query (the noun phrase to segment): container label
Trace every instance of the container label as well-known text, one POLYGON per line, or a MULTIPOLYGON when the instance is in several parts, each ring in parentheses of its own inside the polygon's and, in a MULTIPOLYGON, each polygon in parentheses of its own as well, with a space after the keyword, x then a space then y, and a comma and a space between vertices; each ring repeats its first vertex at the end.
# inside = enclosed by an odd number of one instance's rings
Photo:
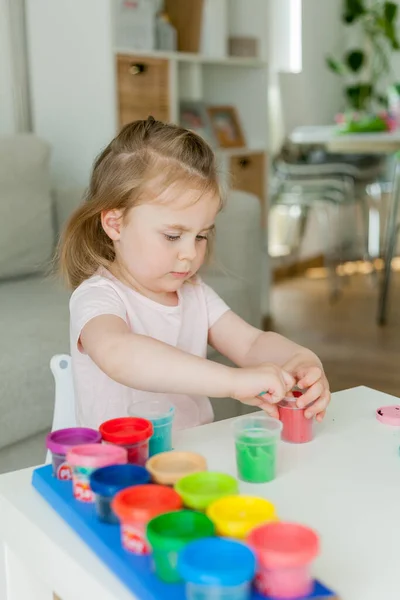
POLYGON ((58 467, 56 473, 56 477, 60 480, 69 480, 72 478, 72 474, 71 469, 67 462, 62 462, 58 467))
POLYGON ((73 485, 73 490, 74 496, 77 500, 88 503, 94 503, 94 495, 87 480, 80 479, 74 478, 73 485))
POLYGON ((150 549, 148 544, 142 532, 137 528, 131 525, 122 525, 121 529, 122 539, 122 544, 125 549, 133 553, 140 555, 145 555, 150 553, 150 549))
POLYGON ((261 573, 257 573, 255 579, 255 586, 257 590, 261 595, 268 596, 270 591, 269 587, 267 584, 265 576, 261 573))

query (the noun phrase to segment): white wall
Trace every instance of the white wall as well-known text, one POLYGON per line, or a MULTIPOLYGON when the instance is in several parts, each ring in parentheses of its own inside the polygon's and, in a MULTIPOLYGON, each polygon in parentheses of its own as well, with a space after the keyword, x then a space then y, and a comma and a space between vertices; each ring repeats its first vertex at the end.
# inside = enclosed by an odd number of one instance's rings
POLYGON ((9 21, 9 5, 8 0, 0 0, 0 135, 6 135, 14 133, 15 129, 14 97, 13 88, 13 80, 12 71, 10 30, 9 21))
POLYGON ((111 3, 107 0, 36 0, 27 4, 27 29, 32 107, 33 131, 53 145, 52 162, 53 183, 60 187, 86 186, 94 159, 116 133, 116 97, 114 84, 115 70, 113 50, 111 3), (80 145, 81 136, 85 136, 84 143, 80 145))
POLYGON ((26 55, 25 22, 24 0, 0 0, 0 135, 9 135, 23 131, 30 131, 30 114, 26 55))
POLYGON ((280 74, 280 83, 285 133, 287 134, 295 127, 299 125, 326 124, 332 123, 333 117, 342 107, 342 95, 340 78, 330 73, 325 65, 325 56, 330 52, 336 52, 340 50, 343 33, 343 27, 340 20, 342 0, 302 0, 303 20, 302 43, 303 51, 302 72, 298 74, 280 74))

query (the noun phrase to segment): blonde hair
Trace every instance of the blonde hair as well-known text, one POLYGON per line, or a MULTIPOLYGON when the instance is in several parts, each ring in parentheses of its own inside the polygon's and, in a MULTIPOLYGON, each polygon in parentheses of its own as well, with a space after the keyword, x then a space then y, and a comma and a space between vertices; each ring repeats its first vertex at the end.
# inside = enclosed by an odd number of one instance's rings
POLYGON ((57 255, 59 270, 70 287, 74 289, 97 271, 100 266, 109 267, 115 259, 114 245, 103 229, 101 221, 101 212, 114 209, 121 210, 124 216, 129 209, 142 201, 148 184, 161 176, 161 185, 167 187, 175 182, 190 183, 203 194, 210 193, 219 197, 221 209, 223 203, 222 194, 219 184, 214 153, 208 144, 196 133, 172 124, 165 124, 150 117, 146 120, 139 120, 126 125, 97 158, 93 167, 90 183, 83 203, 71 216, 60 239, 57 255))

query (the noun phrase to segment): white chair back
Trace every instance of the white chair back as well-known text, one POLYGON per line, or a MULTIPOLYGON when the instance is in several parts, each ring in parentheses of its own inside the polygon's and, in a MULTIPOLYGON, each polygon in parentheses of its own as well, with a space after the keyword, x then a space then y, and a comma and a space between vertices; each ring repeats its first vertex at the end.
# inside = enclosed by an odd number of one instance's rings
MULTIPOLYGON (((76 427, 75 406, 74 389, 73 384, 71 362, 71 356, 66 354, 53 355, 50 362, 50 366, 55 382, 55 402, 52 426, 52 431, 70 427, 76 427)), ((51 463, 51 453, 47 452, 46 463, 51 463)))

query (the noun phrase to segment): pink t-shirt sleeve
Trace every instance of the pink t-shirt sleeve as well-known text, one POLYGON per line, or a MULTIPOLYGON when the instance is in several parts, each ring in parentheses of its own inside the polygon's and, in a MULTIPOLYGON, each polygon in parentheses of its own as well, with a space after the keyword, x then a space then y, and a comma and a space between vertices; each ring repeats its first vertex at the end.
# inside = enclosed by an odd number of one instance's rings
POLYGON ((201 280, 201 285, 203 289, 206 301, 208 320, 208 328, 210 329, 220 318, 225 313, 231 309, 228 306, 213 289, 206 284, 201 280))
POLYGON ((70 318, 71 344, 77 344, 79 349, 82 350, 79 346, 78 342, 83 328, 92 318, 102 315, 114 315, 119 317, 128 323, 126 308, 122 299, 115 288, 110 284, 101 281, 97 283, 89 280, 76 289, 72 295, 70 301, 70 318))

